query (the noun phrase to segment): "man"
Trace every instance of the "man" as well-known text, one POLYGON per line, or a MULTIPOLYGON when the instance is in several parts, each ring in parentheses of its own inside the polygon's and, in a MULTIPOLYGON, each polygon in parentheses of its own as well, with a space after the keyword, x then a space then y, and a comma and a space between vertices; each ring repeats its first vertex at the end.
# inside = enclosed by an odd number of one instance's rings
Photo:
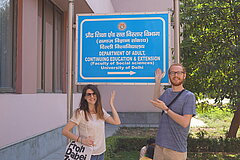
POLYGON ((174 64, 169 67, 168 74, 171 84, 171 88, 169 88, 165 91, 163 90, 163 86, 160 85, 160 82, 163 76, 162 70, 158 69, 155 71, 155 80, 154 95, 153 100, 150 101, 154 106, 162 110, 162 114, 157 135, 156 139, 156 143, 154 155, 154 160, 186 160, 187 156, 187 138, 189 131, 191 118, 196 114, 195 107, 195 102, 196 102, 194 94, 188 90, 184 90, 183 83, 186 77, 186 71, 184 67, 180 64, 174 64), (181 93, 173 103, 169 106, 170 102, 180 93, 181 93))

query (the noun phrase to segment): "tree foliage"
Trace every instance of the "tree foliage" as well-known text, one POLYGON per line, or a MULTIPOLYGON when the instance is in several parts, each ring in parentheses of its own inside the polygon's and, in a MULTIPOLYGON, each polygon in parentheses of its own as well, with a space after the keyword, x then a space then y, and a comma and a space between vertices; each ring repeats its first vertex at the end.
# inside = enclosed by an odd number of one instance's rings
POLYGON ((202 98, 206 97, 215 98, 215 101, 220 102, 225 98, 230 99, 230 103, 234 106, 239 103, 240 79, 240 55, 239 51, 240 45, 239 46, 240 24, 240 0, 181 0, 181 22, 183 30, 183 40, 181 46, 181 55, 182 61, 187 68, 189 74, 186 83, 189 88, 196 93, 198 98, 202 98))
POLYGON ((227 107, 234 109, 234 116, 231 123, 227 137, 236 137, 236 135, 240 125, 240 95, 239 97, 240 89, 240 46, 239 42, 240 30, 240 0, 182 0, 181 13, 181 22, 183 29, 183 41, 181 47, 181 54, 184 65, 187 66, 189 75, 186 86, 196 93, 197 98, 214 98, 216 102, 220 102, 225 98, 230 99, 230 105, 227 107))

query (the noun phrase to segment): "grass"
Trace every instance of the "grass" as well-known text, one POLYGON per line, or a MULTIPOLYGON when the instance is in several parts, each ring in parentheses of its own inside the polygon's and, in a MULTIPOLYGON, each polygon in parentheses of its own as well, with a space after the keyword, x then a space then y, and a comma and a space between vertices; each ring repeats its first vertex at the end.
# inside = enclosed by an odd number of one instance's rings
MULTIPOLYGON (((222 108, 222 109, 215 107, 210 108, 212 109, 208 109, 208 111, 202 112, 198 110, 198 114, 197 114, 196 118, 201 120, 208 125, 204 127, 197 127, 191 128, 190 132, 191 136, 196 137, 202 136, 206 138, 216 138, 221 137, 225 138, 230 126, 232 118, 233 118, 233 113, 228 109, 222 108)), ((240 137, 240 130, 238 130, 237 137, 240 137)))
MULTIPOLYGON (((212 108, 205 112, 197 111, 198 113, 196 117, 195 118, 199 119, 205 122, 208 125, 205 127, 195 127, 190 129, 190 135, 194 137, 216 138, 221 137, 225 138, 231 123, 232 117, 233 119, 233 114, 230 110, 224 109, 220 109, 216 107, 210 107, 212 108)), ((224 153, 188 153, 188 160, 239 160, 240 158, 240 153, 238 154, 224 153)), ((132 128, 122 127, 117 131, 115 135, 128 136, 152 136, 156 136, 157 128, 142 128, 138 127, 132 128)), ((137 160, 139 157, 139 151, 130 151, 128 152, 120 152, 115 155, 111 160, 137 160)), ((237 137, 240 137, 240 130, 238 130, 237 137)))

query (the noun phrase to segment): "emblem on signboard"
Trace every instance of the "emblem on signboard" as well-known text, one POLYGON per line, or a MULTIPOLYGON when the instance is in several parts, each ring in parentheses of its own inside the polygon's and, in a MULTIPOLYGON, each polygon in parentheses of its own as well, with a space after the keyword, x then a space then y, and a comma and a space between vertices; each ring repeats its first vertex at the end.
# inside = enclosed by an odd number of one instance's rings
POLYGON ((118 29, 123 31, 124 30, 125 30, 127 26, 126 25, 124 22, 122 22, 118 24, 118 29))

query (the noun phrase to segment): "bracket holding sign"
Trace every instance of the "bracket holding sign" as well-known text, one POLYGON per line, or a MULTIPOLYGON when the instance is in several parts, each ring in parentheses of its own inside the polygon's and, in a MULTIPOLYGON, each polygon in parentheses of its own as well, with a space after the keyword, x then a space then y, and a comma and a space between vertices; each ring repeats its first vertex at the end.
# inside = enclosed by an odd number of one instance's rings
POLYGON ((155 82, 154 77, 154 72, 158 67, 166 74, 161 81, 164 85, 169 83, 167 74, 167 70, 169 66, 169 40, 170 16, 168 12, 166 13, 147 13, 125 14, 100 14, 77 14, 76 19, 77 26, 76 31, 76 84, 96 83, 99 84, 152 84, 155 82))

